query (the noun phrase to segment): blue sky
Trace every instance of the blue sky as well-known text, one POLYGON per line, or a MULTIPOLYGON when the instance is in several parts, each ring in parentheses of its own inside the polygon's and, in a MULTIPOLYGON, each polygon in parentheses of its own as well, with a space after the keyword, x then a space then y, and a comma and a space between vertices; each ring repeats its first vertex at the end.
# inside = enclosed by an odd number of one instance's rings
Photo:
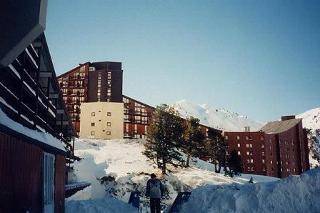
POLYGON ((81 63, 89 61, 119 61, 123 62, 124 78, 124 94, 152 105, 163 103, 171 103, 184 99, 201 104, 206 103, 213 106, 225 108, 246 115, 255 120, 265 121, 278 119, 282 115, 299 113, 319 106, 320 96, 320 1, 258 1, 251 0, 243 1, 223 0, 219 1, 177 0, 162 1, 158 0, 68 0, 50 0, 48 6, 46 35, 57 74, 67 71, 81 63))

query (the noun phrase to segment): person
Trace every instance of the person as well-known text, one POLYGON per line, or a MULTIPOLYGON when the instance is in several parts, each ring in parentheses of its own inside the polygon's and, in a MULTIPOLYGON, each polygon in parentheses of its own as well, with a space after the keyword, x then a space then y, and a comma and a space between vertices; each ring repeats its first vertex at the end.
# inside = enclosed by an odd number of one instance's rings
POLYGON ((160 213, 161 211, 161 209, 160 200, 163 195, 163 186, 160 180, 156 178, 156 176, 153 172, 151 175, 151 180, 150 178, 147 182, 146 191, 146 196, 150 198, 150 209, 151 213, 160 213))

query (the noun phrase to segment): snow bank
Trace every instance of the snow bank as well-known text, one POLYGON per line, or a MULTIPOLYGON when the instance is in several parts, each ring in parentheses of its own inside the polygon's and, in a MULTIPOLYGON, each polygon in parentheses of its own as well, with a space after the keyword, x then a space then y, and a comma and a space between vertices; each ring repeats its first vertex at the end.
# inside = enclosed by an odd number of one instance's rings
POLYGON ((229 186, 225 185, 215 186, 213 185, 200 187, 192 191, 189 201, 182 206, 181 212, 244 212, 248 213, 253 212, 257 212, 261 213, 266 212, 300 212, 320 212, 320 205, 319 201, 320 193, 320 169, 313 169, 299 176, 293 176, 273 182, 241 185, 236 184, 229 186))
POLYGON ((65 212, 68 213, 121 213, 128 213, 132 212, 136 213, 137 209, 128 204, 114 198, 110 197, 107 197, 102 199, 88 200, 74 201, 76 200, 67 201, 65 205, 65 212))
POLYGON ((61 141, 54 137, 50 134, 44 132, 40 132, 35 130, 30 129, 24 126, 19 123, 14 121, 7 116, 0 108, 0 124, 4 125, 9 128, 17 132, 36 140, 40 142, 56 148, 63 151, 66 151, 61 141))

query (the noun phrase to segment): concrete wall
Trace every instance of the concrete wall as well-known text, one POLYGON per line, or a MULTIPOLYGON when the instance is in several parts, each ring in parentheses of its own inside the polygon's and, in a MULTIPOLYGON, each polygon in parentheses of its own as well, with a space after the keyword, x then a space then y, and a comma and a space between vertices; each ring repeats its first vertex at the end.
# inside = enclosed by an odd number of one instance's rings
POLYGON ((80 126, 80 138, 86 138, 107 139, 123 139, 123 128, 124 110, 123 103, 107 102, 91 102, 89 103, 81 103, 80 126))

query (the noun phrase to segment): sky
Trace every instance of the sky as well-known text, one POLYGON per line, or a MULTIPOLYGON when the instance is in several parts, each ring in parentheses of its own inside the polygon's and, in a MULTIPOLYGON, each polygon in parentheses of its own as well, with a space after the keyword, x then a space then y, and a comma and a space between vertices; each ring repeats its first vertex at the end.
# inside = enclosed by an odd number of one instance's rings
POLYGON ((203 0, 134 0, 50 0, 48 4, 46 34, 56 73, 61 74, 85 62, 108 61, 122 61, 124 79, 123 90, 124 94, 153 106, 163 103, 171 104, 182 99, 201 104, 224 108, 247 116, 251 119, 264 122, 277 119, 282 115, 297 114, 313 108, 320 107, 320 1, 315 0, 303 1, 284 0, 280 1, 230 0, 209 1, 203 0))

